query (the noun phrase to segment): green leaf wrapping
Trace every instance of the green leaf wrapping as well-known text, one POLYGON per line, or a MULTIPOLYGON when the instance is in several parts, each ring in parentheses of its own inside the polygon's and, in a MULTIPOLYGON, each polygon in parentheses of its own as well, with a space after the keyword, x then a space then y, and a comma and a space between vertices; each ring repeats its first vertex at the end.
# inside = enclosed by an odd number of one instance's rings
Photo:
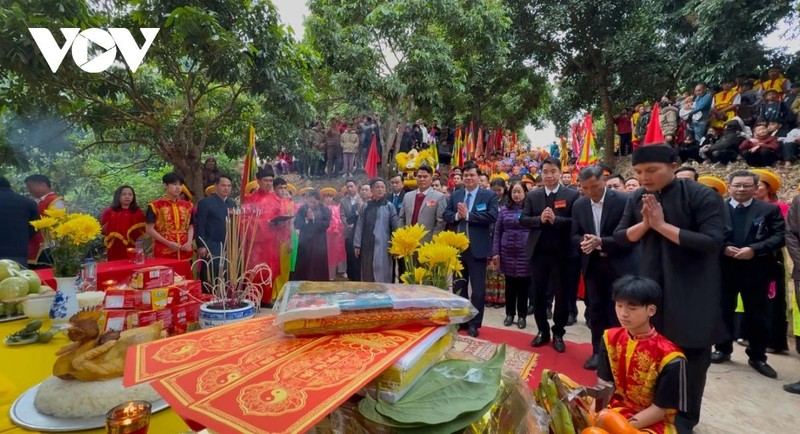
POLYGON ((483 362, 475 362, 459 360, 450 360, 439 363, 429 370, 401 400, 394 404, 378 401, 375 408, 380 414, 400 423, 407 424, 421 423, 435 425, 453 421, 462 414, 481 410, 495 399, 501 380, 501 372, 505 357, 505 346, 501 345, 490 360, 483 362))

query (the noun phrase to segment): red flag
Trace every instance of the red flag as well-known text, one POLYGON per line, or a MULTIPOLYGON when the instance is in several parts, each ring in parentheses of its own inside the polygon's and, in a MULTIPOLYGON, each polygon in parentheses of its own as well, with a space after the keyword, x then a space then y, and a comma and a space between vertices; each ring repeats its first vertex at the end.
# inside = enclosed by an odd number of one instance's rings
POLYGON ((659 105, 656 103, 651 113, 651 117, 648 125, 646 134, 643 141, 643 145, 654 144, 659 144, 664 143, 664 137, 661 128, 659 116, 659 105))
POLYGON ((380 159, 378 154, 377 149, 376 135, 373 135, 369 150, 367 159, 365 163, 365 170, 369 179, 377 177, 378 170, 378 166, 380 159))

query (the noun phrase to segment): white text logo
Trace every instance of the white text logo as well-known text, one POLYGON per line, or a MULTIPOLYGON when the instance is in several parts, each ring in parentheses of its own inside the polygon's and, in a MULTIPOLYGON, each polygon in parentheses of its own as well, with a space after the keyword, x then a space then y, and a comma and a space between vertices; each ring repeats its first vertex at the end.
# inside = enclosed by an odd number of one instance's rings
POLYGON ((71 46, 72 58, 77 66, 84 71, 92 73, 98 73, 107 70, 115 61, 118 48, 124 60, 133 73, 137 70, 160 29, 156 28, 141 28, 140 31, 145 39, 143 46, 139 47, 128 29, 120 28, 111 28, 107 30, 92 28, 81 31, 79 28, 60 28, 65 40, 64 46, 59 47, 49 29, 41 28, 28 28, 29 31, 51 69, 55 74, 71 46), (105 51, 89 59, 89 42, 101 47, 105 51))

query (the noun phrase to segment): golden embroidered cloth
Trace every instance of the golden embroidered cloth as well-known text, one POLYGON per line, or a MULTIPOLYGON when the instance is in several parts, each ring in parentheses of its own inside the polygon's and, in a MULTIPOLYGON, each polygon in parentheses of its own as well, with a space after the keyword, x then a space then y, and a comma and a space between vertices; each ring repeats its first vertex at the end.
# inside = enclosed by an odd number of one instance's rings
POLYGON ((315 338, 289 338, 272 325, 274 317, 269 316, 140 345, 129 350, 124 381, 126 385, 152 381, 152 385, 183 419, 221 433, 234 432, 263 433, 293 433, 307 430, 382 372, 434 331, 434 327, 324 336, 315 338))

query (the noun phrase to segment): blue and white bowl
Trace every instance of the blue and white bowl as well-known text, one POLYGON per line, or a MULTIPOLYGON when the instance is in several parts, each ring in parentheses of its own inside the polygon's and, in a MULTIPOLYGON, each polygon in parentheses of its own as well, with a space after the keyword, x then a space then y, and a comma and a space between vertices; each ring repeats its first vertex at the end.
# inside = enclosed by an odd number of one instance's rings
POLYGON ((243 301, 248 305, 240 308, 223 310, 209 309, 208 306, 218 302, 211 302, 203 303, 200 308, 199 320, 201 329, 205 329, 224 325, 248 319, 254 317, 256 311, 256 307, 254 303, 250 301, 243 301))

